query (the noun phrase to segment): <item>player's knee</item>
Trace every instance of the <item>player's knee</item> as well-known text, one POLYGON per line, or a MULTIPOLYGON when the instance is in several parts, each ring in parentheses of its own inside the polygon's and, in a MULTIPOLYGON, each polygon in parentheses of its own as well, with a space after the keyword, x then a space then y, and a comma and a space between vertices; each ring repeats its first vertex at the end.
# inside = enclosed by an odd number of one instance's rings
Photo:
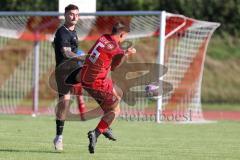
POLYGON ((120 112, 120 108, 119 107, 115 107, 117 108, 114 108, 110 110, 109 110, 104 113, 105 117, 108 117, 110 119, 114 119, 119 116, 120 112))
POLYGON ((120 107, 115 107, 117 108, 114 108, 115 117, 117 117, 120 113, 120 107))
POLYGON ((117 108, 115 107, 119 106, 121 99, 120 97, 114 97, 116 98, 114 104, 113 103, 112 108, 117 108))
POLYGON ((70 100, 71 96, 70 98, 70 94, 67 94, 63 96, 63 100, 66 101, 66 100, 70 100))
POLYGON ((117 97, 120 101, 123 95, 123 92, 120 88, 115 85, 114 88, 114 93, 117 97))
POLYGON ((116 107, 117 108, 119 105, 119 100, 116 99, 114 103, 110 105, 109 104, 105 104, 101 106, 101 107, 105 113, 108 112, 114 111, 116 107))
POLYGON ((113 112, 117 115, 120 113, 120 108, 118 103, 112 107, 111 110, 113 112))

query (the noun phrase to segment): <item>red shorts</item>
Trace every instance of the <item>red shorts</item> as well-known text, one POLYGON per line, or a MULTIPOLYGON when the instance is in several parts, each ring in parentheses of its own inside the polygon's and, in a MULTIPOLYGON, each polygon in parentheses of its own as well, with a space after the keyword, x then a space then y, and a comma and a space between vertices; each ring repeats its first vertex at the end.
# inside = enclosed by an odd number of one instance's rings
POLYGON ((113 84, 112 80, 108 79, 107 79, 99 83, 93 84, 90 86, 86 86, 83 84, 82 84, 84 89, 89 93, 89 95, 93 97, 101 107, 106 106, 110 106, 114 104, 118 99, 116 95, 114 94, 113 89, 113 84))

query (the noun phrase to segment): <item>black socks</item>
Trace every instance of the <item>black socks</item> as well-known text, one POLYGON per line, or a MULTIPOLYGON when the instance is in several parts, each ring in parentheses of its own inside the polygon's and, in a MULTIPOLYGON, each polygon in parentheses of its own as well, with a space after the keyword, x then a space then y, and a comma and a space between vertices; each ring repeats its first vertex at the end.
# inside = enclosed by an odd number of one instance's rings
POLYGON ((62 135, 63 130, 64 126, 64 120, 56 120, 56 135, 62 135))

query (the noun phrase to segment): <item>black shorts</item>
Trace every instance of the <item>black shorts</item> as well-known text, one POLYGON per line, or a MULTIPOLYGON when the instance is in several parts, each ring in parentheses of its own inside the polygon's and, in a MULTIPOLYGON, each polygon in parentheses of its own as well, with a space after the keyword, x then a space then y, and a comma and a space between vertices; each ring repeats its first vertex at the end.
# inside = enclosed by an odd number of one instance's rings
POLYGON ((57 90, 59 97, 59 98, 69 93, 72 89, 73 85, 80 83, 76 81, 76 77, 79 72, 80 72, 81 68, 79 68, 75 70, 69 74, 67 71, 56 71, 55 73, 55 77, 57 85, 57 90))

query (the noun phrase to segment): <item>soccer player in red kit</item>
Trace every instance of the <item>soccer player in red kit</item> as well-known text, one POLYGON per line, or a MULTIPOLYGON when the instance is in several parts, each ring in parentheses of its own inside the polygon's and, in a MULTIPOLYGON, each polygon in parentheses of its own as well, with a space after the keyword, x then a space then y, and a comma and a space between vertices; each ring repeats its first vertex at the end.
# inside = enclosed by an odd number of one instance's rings
POLYGON ((125 51, 120 47, 120 43, 124 41, 130 30, 129 26, 126 25, 122 22, 118 22, 113 26, 111 34, 105 34, 100 37, 93 46, 88 53, 89 54, 84 63, 80 76, 80 80, 84 89, 96 100, 101 107, 104 112, 104 114, 97 126, 94 130, 88 132, 89 144, 88 148, 90 153, 94 153, 95 146, 99 135, 103 134, 107 138, 111 140, 116 140, 113 135, 112 131, 109 127, 113 122, 120 112, 120 108, 119 103, 123 93, 122 93, 121 89, 116 86, 111 79, 109 75, 109 72, 119 66, 126 59, 128 55, 136 52, 135 48, 129 48, 125 51))

